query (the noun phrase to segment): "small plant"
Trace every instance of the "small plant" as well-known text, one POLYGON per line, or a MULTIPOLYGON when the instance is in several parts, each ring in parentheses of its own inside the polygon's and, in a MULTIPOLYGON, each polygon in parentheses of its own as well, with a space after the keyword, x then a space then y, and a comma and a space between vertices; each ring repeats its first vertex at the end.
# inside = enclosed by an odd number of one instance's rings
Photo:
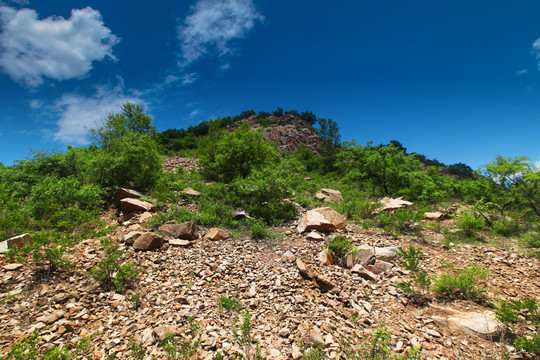
POLYGON ((134 263, 121 264, 121 258, 125 251, 118 250, 111 240, 105 238, 100 241, 105 251, 105 257, 96 265, 90 270, 94 278, 100 282, 105 288, 113 288, 118 292, 124 292, 126 288, 137 276, 139 271, 135 267, 134 263))
POLYGON ((456 224, 460 228, 460 232, 466 237, 473 237, 479 231, 484 227, 484 219, 476 217, 473 213, 468 211, 464 211, 459 217, 456 224))
POLYGON ((33 333, 12 345, 9 352, 4 357, 0 357, 0 360, 64 360, 75 359, 80 356, 86 354, 90 346, 90 339, 85 337, 81 338, 72 351, 66 347, 54 347, 50 348, 44 352, 40 352, 39 347, 40 338, 37 329, 33 333))
POLYGON ((143 360, 145 356, 147 351, 142 342, 133 337, 130 340, 130 347, 131 353, 130 357, 137 360, 143 360))
POLYGON ((482 284, 489 274, 488 270, 476 265, 471 265, 466 268, 452 273, 446 273, 439 276, 434 279, 434 284, 433 289, 439 296, 447 298, 454 298, 469 299, 475 301, 480 301, 484 299, 485 286, 482 284))
POLYGON ((323 360, 327 358, 327 356, 324 350, 324 346, 322 345, 313 345, 307 350, 301 358, 300 360, 323 360))
POLYGON ((404 268, 411 271, 417 271, 420 263, 424 255, 421 247, 415 248, 411 243, 408 249, 398 249, 397 255, 402 257, 402 261, 401 263, 404 268))
POLYGON ((135 309, 139 309, 141 305, 141 292, 139 291, 132 293, 130 300, 132 304, 135 309))
POLYGON ((242 304, 236 299, 231 299, 225 296, 220 296, 218 300, 219 305, 220 309, 231 310, 238 310, 242 308, 242 304))
POLYGON ((497 220, 493 222, 492 227, 495 232, 499 235, 507 237, 513 236, 519 234, 521 230, 521 227, 517 221, 511 220, 504 218, 497 220))
POLYGON ((261 240, 266 238, 270 236, 271 232, 266 228, 266 224, 262 221, 256 221, 251 224, 250 225, 249 230, 251 235, 253 239, 257 240, 261 240))
MULTIPOLYGON (((527 323, 537 327, 540 323, 540 318, 539 303, 537 299, 528 297, 517 300, 507 301, 501 300, 496 306, 496 315, 497 319, 508 324, 523 323, 527 323)), ((540 355, 540 334, 537 333, 530 336, 525 335, 516 337, 514 341, 514 346, 518 349, 537 355, 540 355)))
POLYGON ((328 253, 333 255, 335 258, 340 259, 344 257, 348 254, 354 251, 354 245, 353 247, 354 242, 352 239, 341 236, 337 236, 327 244, 327 249, 328 253))
POLYGON ((187 337, 180 341, 176 339, 173 333, 169 333, 165 334, 164 339, 161 346, 167 354, 168 359, 172 360, 181 359, 188 359, 192 357, 196 354, 200 344, 200 340, 197 339, 200 329, 200 323, 192 318, 188 318, 189 324, 189 328, 186 332, 187 337))
POLYGON ((251 315, 247 309, 243 316, 243 318, 240 327, 240 334, 236 328, 233 328, 233 334, 243 348, 243 355, 239 355, 237 359, 252 360, 260 360, 265 359, 260 349, 259 344, 252 334, 251 315), (253 343, 255 343, 255 349, 253 349, 253 343))
POLYGON ((536 355, 540 355, 540 334, 536 334, 530 337, 522 336, 515 339, 514 344, 516 348, 536 355))
POLYGON ((391 359, 392 350, 390 344, 391 337, 390 336, 390 332, 382 324, 378 326, 375 332, 368 337, 366 342, 362 343, 359 347, 351 345, 350 343, 341 343, 341 350, 346 359, 353 360, 362 360, 366 359, 381 360, 391 359))

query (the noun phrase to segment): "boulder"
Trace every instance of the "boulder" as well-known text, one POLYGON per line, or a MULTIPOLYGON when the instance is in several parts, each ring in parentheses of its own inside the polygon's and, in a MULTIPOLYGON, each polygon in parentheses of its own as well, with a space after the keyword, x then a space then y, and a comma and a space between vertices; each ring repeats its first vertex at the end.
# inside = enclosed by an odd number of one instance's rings
POLYGON ((307 231, 316 230, 322 232, 326 232, 331 231, 337 229, 341 229, 345 227, 345 217, 344 217, 329 207, 323 207, 312 210, 306 212, 299 222, 298 229, 298 233, 303 233, 307 231))
POLYGON ((14 249, 19 249, 26 245, 30 245, 34 242, 33 241, 31 237, 28 233, 20 235, 19 235, 6 240, 0 242, 0 253, 4 253, 11 249, 16 248, 14 249))
POLYGON ((375 262, 375 248, 371 246, 367 245, 362 245, 358 247, 354 251, 350 253, 345 256, 343 261, 343 265, 348 268, 353 268, 357 264, 364 266, 375 262))
POLYGON ((133 243, 133 249, 138 250, 146 251, 153 250, 159 248, 163 245, 164 241, 162 237, 155 233, 151 232, 147 232, 140 235, 133 243))
POLYGON ((151 219, 153 216, 153 214, 149 212, 145 212, 140 215, 139 220, 140 223, 144 223, 151 219))
POLYGON ((344 200, 340 191, 332 189, 321 189, 315 194, 315 198, 316 198, 325 202, 343 202, 343 199, 344 200))
POLYGON ((237 220, 251 219, 251 218, 247 212, 242 210, 240 211, 236 211, 233 216, 234 219, 237 220))
POLYGON ((374 249, 375 253, 375 257, 379 260, 386 261, 390 261, 396 258, 398 249, 395 247, 375 247, 374 249))
POLYGON ((199 238, 198 229, 198 225, 191 221, 184 222, 179 224, 175 221, 170 221, 157 228, 164 235, 179 239, 194 240, 199 238))
POLYGON ((382 203, 382 206, 374 211, 374 213, 379 213, 383 211, 390 211, 404 207, 410 206, 413 205, 413 202, 403 200, 403 197, 396 198, 394 199, 386 197, 382 199, 377 202, 382 203))
POLYGON ((368 270, 359 264, 356 264, 351 270, 351 272, 356 273, 361 277, 367 280, 374 281, 378 280, 377 279, 377 275, 368 270))
POLYGON ((316 275, 301 259, 297 258, 296 260, 296 264, 300 274, 303 279, 307 280, 312 280, 314 279, 316 275))
POLYGON ((376 275, 379 275, 385 273, 390 270, 393 266, 393 264, 385 261, 380 260, 376 260, 374 264, 371 264, 365 265, 365 268, 371 272, 376 275))
POLYGON ((154 212, 156 207, 152 204, 148 202, 137 199, 131 198, 127 198, 120 200, 120 202, 122 211, 133 212, 133 211, 138 212, 147 212, 145 211, 154 212))
POLYGON ((460 330, 462 332, 475 335, 491 341, 496 341, 500 340, 502 335, 508 330, 500 321, 496 319, 492 311, 476 312, 464 312, 445 307, 433 305, 430 307, 437 312, 443 314, 439 315, 433 315, 432 318, 437 325, 449 327, 460 330))
POLYGON ((142 197, 143 195, 135 190, 124 188, 120 188, 118 189, 117 189, 113 196, 113 200, 118 204, 122 199, 129 198, 133 198, 137 199, 142 197))
POLYGON ((123 241, 128 245, 133 245, 133 244, 138 237, 139 237, 146 232, 140 231, 131 231, 123 237, 123 241))
POLYGON ((211 228, 205 236, 205 238, 216 241, 228 239, 230 236, 227 231, 224 230, 219 228, 211 228))
POLYGON ((315 231, 311 231, 307 236, 307 240, 322 241, 324 240, 324 236, 315 231))

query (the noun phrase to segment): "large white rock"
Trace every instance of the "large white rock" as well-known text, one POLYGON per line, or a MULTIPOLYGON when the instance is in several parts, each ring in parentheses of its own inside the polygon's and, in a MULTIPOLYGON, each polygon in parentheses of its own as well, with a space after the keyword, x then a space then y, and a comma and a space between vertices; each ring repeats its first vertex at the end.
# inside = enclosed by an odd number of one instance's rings
POLYGON ((403 197, 396 198, 394 199, 386 197, 378 201, 383 204, 382 207, 378 208, 373 212, 375 213, 379 213, 383 211, 391 211, 399 208, 406 207, 413 205, 413 202, 403 200, 403 197))

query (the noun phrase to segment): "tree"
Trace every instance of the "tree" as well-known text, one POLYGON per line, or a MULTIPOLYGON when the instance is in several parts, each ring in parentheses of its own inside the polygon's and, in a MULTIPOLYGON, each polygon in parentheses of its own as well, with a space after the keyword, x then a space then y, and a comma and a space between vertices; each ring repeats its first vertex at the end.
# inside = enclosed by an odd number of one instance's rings
POLYGON ((514 204, 524 203, 528 205, 536 215, 540 217, 540 170, 530 164, 530 159, 524 156, 514 157, 506 157, 501 155, 497 155, 494 161, 484 165, 481 169, 484 175, 503 187, 508 198, 514 204))
POLYGON ((301 118, 306 121, 312 125, 314 125, 317 121, 316 115, 313 112, 309 111, 305 111, 300 114, 300 118, 301 118))
POLYGON ((109 113, 103 125, 97 129, 91 129, 90 131, 92 143, 97 146, 102 147, 108 147, 112 139, 123 137, 129 133, 154 135, 156 131, 155 127, 152 123, 152 117, 144 113, 144 108, 140 105, 127 102, 122 105, 122 113, 109 113))
POLYGON ((341 143, 340 139, 339 128, 336 122, 331 119, 318 118, 318 122, 319 126, 318 132, 321 140, 321 153, 325 167, 325 171, 331 171, 333 168, 333 164, 335 160, 335 155, 337 152, 341 143))

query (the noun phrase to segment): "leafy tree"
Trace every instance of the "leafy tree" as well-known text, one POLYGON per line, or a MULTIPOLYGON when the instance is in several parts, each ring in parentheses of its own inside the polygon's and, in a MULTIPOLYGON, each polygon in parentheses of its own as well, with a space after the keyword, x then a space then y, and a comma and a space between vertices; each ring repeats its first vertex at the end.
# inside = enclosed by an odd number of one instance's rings
POLYGON ((339 127, 336 122, 331 119, 318 118, 318 122, 319 126, 318 132, 321 139, 321 153, 325 167, 326 171, 333 171, 333 164, 335 160, 335 156, 338 150, 341 143, 341 137, 339 133, 339 127))
POLYGON ((305 111, 300 114, 300 118, 301 118, 306 121, 312 125, 313 125, 317 122, 317 118, 315 114, 313 112, 309 111, 305 111))
POLYGON ((481 169, 486 176, 502 186, 509 202, 516 204, 524 203, 528 205, 536 215, 540 217, 540 170, 529 164, 531 160, 524 156, 514 157, 506 157, 501 155, 497 155, 494 161, 483 166, 481 169))
POLYGON ((273 113, 274 116, 279 117, 283 116, 284 112, 282 107, 278 107, 273 113))
POLYGON ((216 131, 215 137, 222 136, 216 141, 209 141, 206 146, 200 159, 200 163, 203 168, 203 172, 207 177, 219 179, 225 182, 229 182, 238 177, 245 178, 255 169, 259 169, 270 163, 276 163, 279 157, 279 154, 274 146, 264 141, 262 133, 258 131, 251 130, 248 123, 242 123, 233 133, 220 133, 216 131))

